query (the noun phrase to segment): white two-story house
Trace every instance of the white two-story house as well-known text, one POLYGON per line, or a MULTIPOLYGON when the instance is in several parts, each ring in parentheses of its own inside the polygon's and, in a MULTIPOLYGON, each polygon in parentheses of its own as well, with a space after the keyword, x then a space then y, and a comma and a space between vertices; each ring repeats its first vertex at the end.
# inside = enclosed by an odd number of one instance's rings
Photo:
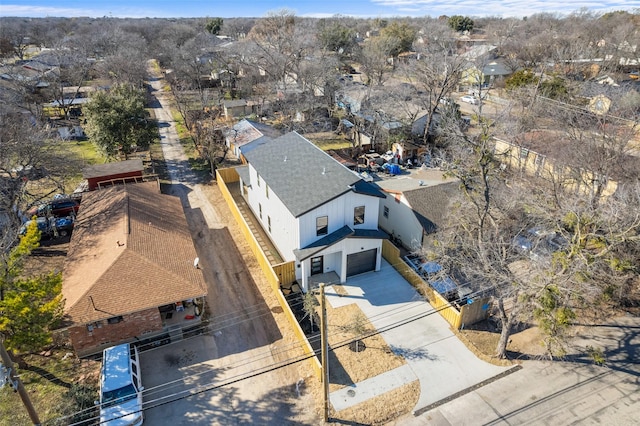
POLYGON ((349 276, 380 269, 382 241, 389 236, 378 228, 379 201, 386 197, 377 187, 365 181, 296 132, 292 132, 273 139, 266 140, 244 153, 248 165, 238 168, 242 194, 285 261, 294 261, 296 266, 296 277, 304 292, 309 289, 310 276, 335 272, 343 284, 349 276))

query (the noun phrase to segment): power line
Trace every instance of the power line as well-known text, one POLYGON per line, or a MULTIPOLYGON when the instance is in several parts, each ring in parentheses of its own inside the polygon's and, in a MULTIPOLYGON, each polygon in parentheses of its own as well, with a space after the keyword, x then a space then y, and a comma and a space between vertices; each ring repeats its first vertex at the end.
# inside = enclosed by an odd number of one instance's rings
MULTIPOLYGON (((211 383, 207 385, 198 386, 196 391, 185 390, 161 397, 155 400, 143 402, 143 409, 150 409, 193 396, 205 392, 235 383, 286 367, 317 356, 317 350, 311 354, 301 355, 284 361, 260 368, 243 377, 233 376, 233 380, 219 384, 215 384, 211 383), (176 397, 168 401, 163 401, 153 405, 155 402, 174 397, 176 397), (191 393, 184 395, 187 392, 191 393)), ((431 308, 427 311, 416 314, 411 317, 400 320, 377 329, 350 339, 346 339, 331 346, 329 350, 333 351, 340 348, 362 339, 383 333, 390 330, 406 325, 448 308, 448 306, 444 306, 437 309, 431 308)), ((174 382, 182 381, 185 379, 199 377, 202 373, 187 376, 174 382)), ((81 414, 89 410, 83 410, 61 418, 62 419, 73 417, 78 414, 81 414)), ((162 388, 164 384, 148 390, 153 394, 161 391, 157 388, 162 388)), ((485 292, 479 290, 466 297, 479 295, 485 292)), ((99 417, 95 417, 76 424, 82 424, 87 421, 95 419, 99 417)), ((237 368, 248 365, 244 361, 237 368)), ((423 304, 415 306, 425 306, 425 302, 423 304)), ((388 312, 400 309, 395 308, 388 312)), ((147 389, 142 392, 144 396, 147 389)), ((454 301, 459 301, 462 299, 458 299, 454 301)), ((262 357, 257 360, 265 358, 262 357)))

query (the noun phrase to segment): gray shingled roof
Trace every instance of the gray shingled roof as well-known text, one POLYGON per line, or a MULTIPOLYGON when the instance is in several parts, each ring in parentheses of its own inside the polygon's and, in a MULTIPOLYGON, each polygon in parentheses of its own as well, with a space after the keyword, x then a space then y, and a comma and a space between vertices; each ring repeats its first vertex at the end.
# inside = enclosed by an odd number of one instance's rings
POLYGON ((432 186, 425 187, 404 192, 404 195, 412 208, 416 217, 421 224, 426 233, 432 233, 437 231, 444 223, 450 211, 450 202, 459 192, 459 181, 432 186))
MULTIPOLYGON (((269 186, 269 190, 277 196, 294 216, 298 217, 315 208, 336 198, 349 191, 355 190, 351 187, 363 179, 337 162, 327 154, 296 132, 290 132, 267 143, 259 145, 252 150, 244 154, 248 161, 269 186)), ((385 195, 373 195, 380 191, 368 188, 365 192, 359 183, 357 192, 377 196, 385 195)))

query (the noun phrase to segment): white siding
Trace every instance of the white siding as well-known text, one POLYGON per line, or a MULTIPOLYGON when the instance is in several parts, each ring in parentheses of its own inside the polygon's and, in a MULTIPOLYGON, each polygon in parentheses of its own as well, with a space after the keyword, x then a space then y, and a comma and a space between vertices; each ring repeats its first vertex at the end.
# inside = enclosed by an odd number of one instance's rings
MULTIPOLYGON (((373 249, 378 249, 375 271, 379 271, 381 266, 382 240, 378 239, 354 238, 347 238, 316 254, 313 257, 323 256, 323 260, 324 272, 335 271, 340 278, 341 283, 346 282, 347 262, 347 255, 373 249)), ((306 292, 308 288, 308 280, 310 272, 310 258, 301 262, 300 268, 296 268, 296 277, 302 284, 302 289, 306 292)))
MULTIPOLYGON (((328 216, 328 235, 346 225, 355 229, 378 229, 378 217, 380 198, 349 192, 297 218, 292 215, 278 197, 270 189, 267 198, 266 191, 267 183, 257 173, 249 163, 251 186, 246 192, 248 203, 255 216, 269 235, 283 257, 287 261, 295 260, 293 250, 305 247, 323 237, 316 235, 316 217, 328 216), (354 208, 365 206, 364 224, 354 225, 354 208), (271 233, 268 224, 269 216, 271 220, 271 233), (260 219, 260 205, 262 214, 260 219)), ((346 238, 314 256, 323 256, 323 264, 324 272, 334 271, 339 275, 342 283, 346 282, 347 255, 374 248, 378 249, 377 271, 380 267, 382 239, 346 238)), ((310 259, 307 259, 296 265, 296 277, 306 292, 310 270, 310 259)))
POLYGON ((258 177, 254 168, 250 166, 249 169, 252 183, 251 188, 248 192, 248 203, 255 216, 260 222, 263 228, 269 235, 286 262, 296 259, 293 253, 294 249, 299 248, 298 242, 299 238, 297 221, 284 205, 280 199, 269 189, 267 199, 266 190, 267 184, 260 176, 260 186, 257 185, 258 177), (260 219, 259 208, 260 204, 262 207, 262 219, 260 219), (271 230, 269 233, 269 227, 268 223, 269 217, 271 220, 271 230))
POLYGON ((409 249, 416 249, 422 246, 423 229, 404 195, 398 194, 400 203, 396 201, 396 194, 392 193, 387 193, 386 199, 382 199, 380 203, 379 216, 379 225, 381 229, 400 238, 404 246, 409 249), (389 218, 384 218, 384 209, 385 205, 389 210, 389 218))
POLYGON ((300 247, 304 247, 324 236, 316 236, 316 218, 323 216, 328 216, 329 227, 328 232, 329 234, 347 225, 355 229, 378 229, 378 210, 379 198, 365 195, 349 192, 344 195, 325 204, 300 217, 300 247), (354 209, 359 206, 365 206, 365 223, 360 225, 354 226, 354 209))

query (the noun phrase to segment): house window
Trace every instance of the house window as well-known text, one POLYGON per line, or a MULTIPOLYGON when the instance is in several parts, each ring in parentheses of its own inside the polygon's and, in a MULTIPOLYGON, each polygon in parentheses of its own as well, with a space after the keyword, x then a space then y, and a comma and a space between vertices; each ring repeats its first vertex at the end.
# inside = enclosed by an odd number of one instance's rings
POLYGON ((388 220, 389 214, 389 208, 386 206, 384 206, 383 213, 384 218, 387 218, 388 220))
POLYGON ((364 223, 365 207, 366 206, 359 206, 354 208, 354 225, 359 225, 364 223))
POLYGON ((262 206, 260 202, 259 204, 259 216, 262 221, 263 216, 262 213, 262 206))
POLYGON ((123 321, 123 317, 121 316, 118 316, 110 318, 107 321, 108 324, 116 324, 123 321))
POLYGON ((270 216, 267 217, 268 221, 268 232, 271 233, 271 220, 270 216))
POLYGON ((261 176, 257 175, 257 186, 260 187, 260 177, 261 176))
POLYGON ((316 230, 317 236, 326 235, 328 234, 328 216, 321 216, 316 219, 316 230))
POLYGON ((269 190, 268 185, 265 185, 265 193, 267 200, 269 197, 269 190))

